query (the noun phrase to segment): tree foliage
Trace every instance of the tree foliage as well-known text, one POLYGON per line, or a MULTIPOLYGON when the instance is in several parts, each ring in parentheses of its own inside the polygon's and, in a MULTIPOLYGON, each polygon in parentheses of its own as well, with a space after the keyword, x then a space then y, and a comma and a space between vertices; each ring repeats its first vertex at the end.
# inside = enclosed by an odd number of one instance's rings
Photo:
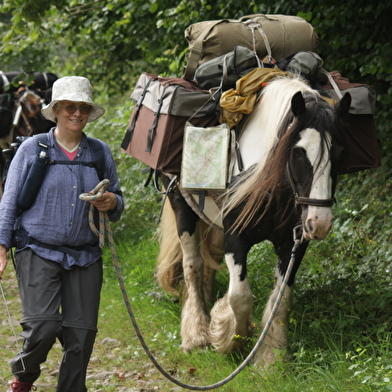
POLYGON ((378 94, 377 117, 378 129, 386 162, 392 146, 390 128, 392 121, 392 32, 389 25, 392 14, 392 2, 382 2, 372 4, 364 0, 349 0, 345 2, 334 0, 298 0, 294 1, 266 0, 262 3, 254 1, 227 0, 220 2, 208 0, 93 0, 5 0, 0 7, 0 34, 2 41, 0 61, 4 70, 48 70, 61 74, 79 73, 91 78, 95 84, 104 85, 109 94, 128 91, 133 87, 136 78, 142 71, 179 77, 186 62, 187 44, 183 33, 187 26, 198 21, 226 18, 235 18, 254 13, 287 14, 302 16, 314 26, 320 38, 318 52, 323 59, 327 70, 337 69, 352 81, 371 84, 378 94))

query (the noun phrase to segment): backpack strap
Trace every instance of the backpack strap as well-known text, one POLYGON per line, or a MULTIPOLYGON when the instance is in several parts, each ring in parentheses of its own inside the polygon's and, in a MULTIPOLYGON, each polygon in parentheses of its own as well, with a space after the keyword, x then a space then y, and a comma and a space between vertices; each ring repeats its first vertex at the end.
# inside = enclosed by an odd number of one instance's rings
POLYGON ((89 145, 92 150, 93 159, 94 159, 93 163, 99 178, 101 182, 104 178, 104 175, 106 167, 106 163, 102 142, 98 139, 96 139, 91 137, 87 137, 89 145))
POLYGON ((102 142, 99 140, 91 137, 87 137, 89 145, 92 151, 93 161, 87 162, 63 160, 49 160, 48 163, 50 165, 56 164, 73 165, 79 165, 91 167, 94 167, 97 173, 99 179, 101 182, 104 178, 104 176, 106 165, 105 157, 102 142))
POLYGON ((45 133, 34 135, 34 137, 37 141, 36 152, 36 157, 30 170, 21 192, 18 198, 18 204, 21 210, 25 210, 29 208, 35 199, 45 177, 48 165, 56 164, 77 165, 81 165, 94 167, 101 182, 104 178, 104 174, 106 165, 102 142, 100 140, 88 137, 88 141, 89 145, 92 150, 93 161, 89 162, 52 160, 50 158, 50 149, 48 143, 48 134, 45 133))
MULTIPOLYGON (((49 151, 48 138, 48 134, 46 133, 42 133, 40 134, 34 135, 34 139, 35 137, 37 140, 36 152, 38 156, 40 155, 43 150, 46 154, 46 156, 49 160, 49 151)), ((26 139, 27 138, 23 139, 26 140, 26 139)))
POLYGON ((35 159, 32 164, 27 175, 27 176, 17 200, 18 207, 22 210, 27 210, 31 206, 35 199, 44 180, 46 173, 48 165, 47 165, 49 158, 49 148, 47 142, 47 134, 40 134, 35 136, 37 140, 36 154, 35 159))

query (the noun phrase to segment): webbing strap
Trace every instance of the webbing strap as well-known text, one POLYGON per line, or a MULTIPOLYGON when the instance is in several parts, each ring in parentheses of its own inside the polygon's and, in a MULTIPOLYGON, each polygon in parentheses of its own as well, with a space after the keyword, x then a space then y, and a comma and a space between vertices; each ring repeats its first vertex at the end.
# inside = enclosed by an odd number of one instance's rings
POLYGON ((158 121, 161 109, 163 104, 164 96, 166 92, 167 87, 165 87, 161 96, 158 100, 158 104, 157 109, 154 114, 154 118, 153 123, 149 129, 147 135, 147 143, 146 147, 145 152, 151 152, 155 137, 156 133, 156 129, 158 125, 158 121))
POLYGON ((336 83, 330 74, 330 73, 323 69, 321 69, 320 72, 321 73, 327 76, 329 81, 331 84, 334 90, 339 98, 340 99, 342 99, 343 95, 336 83))
POLYGON ((255 31, 258 30, 264 42, 267 53, 267 61, 270 65, 273 61, 271 48, 266 34, 262 28, 260 23, 250 20, 246 22, 243 23, 252 31, 253 47, 253 51, 258 62, 258 67, 263 67, 262 63, 261 63, 257 54, 256 45, 256 38, 255 31))
POLYGON ((149 79, 145 87, 144 88, 142 93, 135 105, 135 112, 132 119, 131 123, 127 130, 127 147, 132 140, 135 127, 138 116, 147 91, 152 81, 154 81, 158 78, 157 77, 149 79))

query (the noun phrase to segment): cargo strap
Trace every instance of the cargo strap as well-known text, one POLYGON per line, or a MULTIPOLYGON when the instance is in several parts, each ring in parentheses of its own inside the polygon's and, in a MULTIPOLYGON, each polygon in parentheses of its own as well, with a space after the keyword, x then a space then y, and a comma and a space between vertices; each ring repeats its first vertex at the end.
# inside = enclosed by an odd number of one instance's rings
POLYGON ((138 101, 136 102, 135 107, 135 114, 133 117, 132 121, 127 130, 127 141, 126 139, 127 146, 132 140, 134 131, 139 112, 143 102, 150 84, 158 78, 159 77, 155 77, 148 80, 148 82, 145 87, 138 101))
MULTIPOLYGON (((153 78, 149 79, 139 99, 135 105, 135 113, 129 126, 127 130, 126 139, 124 139, 123 143, 124 147, 126 143, 127 147, 132 140, 136 124, 141 107, 149 87, 152 82, 158 80, 158 76, 153 78)), ((148 131, 147 135, 147 139, 145 152, 151 152, 155 137, 160 113, 163 104, 163 100, 168 86, 166 86, 163 91, 162 95, 158 100, 158 104, 157 109, 154 113, 154 119, 152 124, 148 131)))
POLYGON ((338 86, 332 77, 331 74, 322 68, 321 70, 320 68, 320 73, 321 73, 327 76, 329 81, 333 88, 340 100, 343 96, 343 95, 338 86))
POLYGON ((146 152, 151 152, 154 141, 156 134, 156 129, 158 125, 158 122, 160 113, 163 103, 163 102, 167 87, 165 87, 161 96, 158 100, 158 104, 157 109, 154 113, 154 118, 153 123, 149 129, 147 135, 147 145, 145 151, 146 152))
POLYGON ((177 186, 178 176, 176 175, 164 174, 170 178, 170 182, 167 187, 167 188, 162 190, 162 186, 159 185, 160 172, 150 167, 146 167, 146 168, 142 170, 143 175, 148 173, 148 177, 143 187, 148 187, 151 181, 153 181, 154 188, 156 192, 164 196, 162 202, 161 209, 159 215, 158 222, 160 221, 162 216, 164 205, 169 193, 177 186))
POLYGON ((256 40, 255 31, 258 30, 263 39, 268 54, 267 55, 267 63, 272 65, 273 61, 272 54, 270 45, 267 36, 262 28, 260 23, 255 22, 252 20, 248 20, 250 21, 242 22, 252 31, 253 45, 253 50, 256 57, 257 58, 259 67, 263 67, 263 66, 258 57, 256 49, 256 40))

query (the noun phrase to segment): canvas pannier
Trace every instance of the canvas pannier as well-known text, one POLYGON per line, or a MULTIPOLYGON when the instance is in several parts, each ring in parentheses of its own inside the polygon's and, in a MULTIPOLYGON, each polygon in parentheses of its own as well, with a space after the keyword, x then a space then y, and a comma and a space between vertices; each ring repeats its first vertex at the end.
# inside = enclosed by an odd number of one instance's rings
POLYGON ((192 80, 197 67, 207 61, 232 51, 235 46, 244 46, 256 51, 259 58, 262 59, 269 54, 269 46, 273 59, 278 60, 300 51, 315 51, 318 41, 318 37, 314 29, 307 21, 300 17, 285 15, 273 15, 255 14, 236 19, 228 19, 198 22, 189 26, 185 31, 185 37, 188 42, 189 50, 186 68, 183 74, 184 78, 192 80))
POLYGON ((236 46, 233 51, 208 61, 199 66, 196 70, 194 78, 197 84, 204 89, 210 89, 216 87, 221 87, 223 91, 234 87, 237 80, 244 76, 256 67, 262 66, 261 62, 252 50, 246 47, 240 46, 236 46))
POLYGON ((121 147, 122 151, 134 157, 154 169, 170 173, 179 174, 181 169, 181 163, 184 129, 187 120, 194 126, 207 127, 219 124, 217 112, 217 103, 209 92, 201 89, 196 83, 179 78, 169 78, 143 73, 140 77, 131 96, 136 102, 121 147))
POLYGON ((349 112, 345 121, 346 125, 345 134, 348 150, 344 155, 338 169, 339 174, 344 174, 361 171, 378 167, 381 163, 375 125, 373 117, 375 112, 376 93, 370 86, 357 83, 350 83, 347 78, 342 77, 338 71, 329 72, 329 82, 323 88, 329 97, 333 99, 338 100, 347 92, 351 93, 352 101, 349 112))

